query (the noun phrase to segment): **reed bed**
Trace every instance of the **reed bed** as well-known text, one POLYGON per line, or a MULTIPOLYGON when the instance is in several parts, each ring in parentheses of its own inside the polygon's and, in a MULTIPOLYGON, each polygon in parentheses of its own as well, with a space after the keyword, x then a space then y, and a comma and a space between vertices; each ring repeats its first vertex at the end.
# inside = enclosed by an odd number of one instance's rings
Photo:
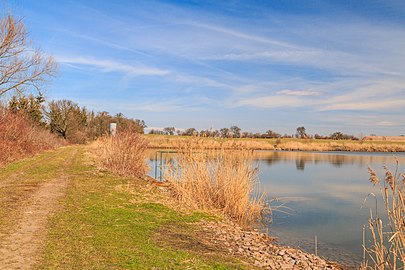
MULTIPOLYGON (((342 140, 328 140, 306 139, 294 139, 290 138, 274 139, 263 139, 229 138, 225 139, 219 138, 199 138, 199 139, 206 149, 218 149, 223 148, 232 149, 235 143, 243 146, 244 148, 254 150, 274 150, 297 151, 341 151, 364 152, 405 152, 405 141, 390 139, 392 137, 386 137, 389 139, 383 140, 366 140, 362 141, 342 140)), ((157 135, 144 135, 146 140, 148 141, 149 148, 170 149, 175 149, 180 145, 185 143, 189 140, 194 138, 179 136, 157 135)))
POLYGON ((340 151, 363 152, 405 152, 405 143, 382 142, 360 141, 352 142, 354 141, 333 141, 325 142, 313 140, 306 141, 283 141, 275 146, 277 150, 300 151, 340 151))
MULTIPOLYGON (((246 149, 257 150, 275 150, 274 146, 271 141, 264 139, 234 139, 212 138, 198 138, 199 144, 206 149, 219 149, 223 148, 228 149, 232 149, 237 143, 237 145, 246 149)), ((176 149, 188 141, 197 139, 196 137, 182 136, 155 135, 154 135, 145 135, 145 138, 148 142, 148 148, 169 149, 176 149)))
POLYGON ((106 136, 99 139, 97 143, 99 151, 99 160, 102 167, 120 175, 139 177, 144 176, 148 169, 148 167, 145 161, 147 143, 143 137, 137 133, 128 131, 123 131, 114 136, 106 136))
MULTIPOLYGON (((379 186, 381 193, 381 197, 384 203, 385 209, 384 217, 380 217, 376 212, 374 216, 370 209, 370 217, 368 225, 371 235, 371 246, 368 247, 363 243, 365 253, 371 261, 365 260, 362 265, 361 269, 376 269, 381 270, 390 269, 394 270, 399 269, 404 269, 405 263, 405 174, 398 174, 397 170, 393 173, 386 167, 384 167, 385 171, 384 181, 381 181, 376 172, 371 168, 369 168, 370 180, 373 184, 379 186)), ((398 161, 397 166, 398 169, 398 161)))
POLYGON ((195 209, 214 211, 218 212, 224 216, 230 218, 243 226, 251 226, 259 224, 266 215, 269 210, 265 202, 264 197, 257 192, 258 176, 258 169, 255 165, 253 159, 252 151, 246 150, 243 146, 234 144, 232 150, 222 145, 219 149, 207 149, 201 140, 189 140, 178 146, 178 155, 170 162, 165 172, 165 179, 170 183, 174 197, 182 204, 195 209))

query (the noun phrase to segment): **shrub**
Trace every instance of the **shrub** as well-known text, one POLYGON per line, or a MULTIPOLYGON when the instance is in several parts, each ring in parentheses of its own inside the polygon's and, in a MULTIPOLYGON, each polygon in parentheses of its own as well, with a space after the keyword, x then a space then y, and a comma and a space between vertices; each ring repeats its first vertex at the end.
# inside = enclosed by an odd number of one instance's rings
POLYGON ((42 151, 55 148, 64 145, 65 143, 54 135, 42 127, 33 124, 21 114, 17 113, 12 113, 6 109, 0 107, 0 166, 28 156, 31 156, 42 151))

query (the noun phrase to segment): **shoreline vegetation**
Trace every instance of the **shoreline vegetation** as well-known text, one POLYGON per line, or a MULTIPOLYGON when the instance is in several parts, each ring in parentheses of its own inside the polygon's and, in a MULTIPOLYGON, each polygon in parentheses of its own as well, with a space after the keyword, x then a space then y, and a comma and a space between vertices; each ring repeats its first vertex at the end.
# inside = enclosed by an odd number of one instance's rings
POLYGON ((267 139, 257 138, 253 139, 249 138, 226 138, 228 139, 183 136, 163 135, 143 135, 148 143, 148 148, 153 149, 177 149, 180 144, 186 142, 192 138, 197 138, 201 141, 200 144, 207 149, 222 149, 220 148, 232 149, 236 146, 251 150, 268 150, 291 151, 337 151, 360 152, 405 152, 405 138, 400 136, 396 137, 366 137, 362 140, 355 141, 353 140, 337 140, 315 139, 277 138, 267 139))
MULTIPOLYGON (((203 140, 192 139, 179 143, 177 157, 169 162, 164 181, 158 181, 148 176, 143 178, 154 194, 160 194, 153 199, 159 198, 158 202, 180 213, 186 213, 193 211, 205 213, 206 217, 197 223, 197 239, 198 245, 194 242, 196 236, 188 232, 186 237, 183 233, 189 231, 184 225, 180 230, 175 226, 163 227, 158 230, 166 240, 158 240, 163 246, 180 245, 188 250, 192 250, 204 243, 204 247, 200 252, 204 254, 214 252, 225 255, 243 262, 244 268, 234 267, 223 269, 351 269, 355 266, 344 266, 292 247, 278 245, 276 239, 272 238, 265 232, 260 232, 260 227, 271 212, 263 196, 255 190, 257 182, 257 170, 252 162, 253 152, 240 144, 234 143, 232 151, 223 146, 219 149, 206 149, 203 140)), ((119 145, 127 143, 119 135, 109 140, 99 140, 94 149, 97 162, 104 169, 110 170, 116 168, 108 164, 115 164, 114 159, 121 160, 121 155, 109 154, 105 149, 110 147, 112 142, 119 149, 126 149, 119 145), (103 162, 109 159, 109 163, 103 162)), ((142 153, 145 149, 139 149, 142 153)))

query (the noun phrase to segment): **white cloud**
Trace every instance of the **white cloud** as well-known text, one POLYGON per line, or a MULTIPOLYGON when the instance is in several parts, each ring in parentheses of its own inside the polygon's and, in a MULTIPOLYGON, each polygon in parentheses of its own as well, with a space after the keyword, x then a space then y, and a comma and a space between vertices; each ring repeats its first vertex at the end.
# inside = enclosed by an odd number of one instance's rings
POLYGON ((321 94, 321 93, 317 91, 305 90, 295 90, 285 89, 283 90, 278 91, 275 93, 281 95, 298 96, 317 96, 321 94))
POLYGON ((289 48, 296 48, 298 47, 294 45, 287 42, 262 36, 254 35, 233 29, 210 24, 209 23, 197 22, 193 21, 192 23, 191 21, 186 23, 187 24, 197 27, 206 29, 235 37, 240 39, 244 39, 250 41, 262 43, 279 46, 289 48))
POLYGON ((397 99, 393 100, 382 100, 368 101, 356 102, 346 103, 330 104, 323 106, 319 109, 320 111, 337 110, 358 110, 356 111, 366 110, 373 111, 386 109, 391 111, 399 108, 403 108, 405 105, 405 99, 397 99))
POLYGON ((291 96, 263 96, 265 97, 248 98, 240 100, 233 104, 237 107, 240 106, 250 106, 262 108, 271 108, 290 107, 294 107, 301 106, 305 104, 305 101, 297 97, 291 96))
POLYGON ((97 59, 89 57, 74 57, 56 56, 56 62, 63 64, 78 65, 82 65, 91 66, 101 70, 103 72, 120 72, 125 74, 129 76, 139 76, 144 75, 159 76, 163 76, 169 74, 170 72, 166 70, 151 67, 143 66, 131 65, 124 63, 119 62, 110 60, 97 59))

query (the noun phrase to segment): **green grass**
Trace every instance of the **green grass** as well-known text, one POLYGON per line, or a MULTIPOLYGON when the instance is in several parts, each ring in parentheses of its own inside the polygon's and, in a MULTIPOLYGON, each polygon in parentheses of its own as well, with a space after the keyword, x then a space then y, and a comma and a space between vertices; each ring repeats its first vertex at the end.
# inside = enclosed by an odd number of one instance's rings
POLYGON ((62 148, 57 151, 48 151, 34 157, 10 164, 0 169, 0 218, 1 230, 8 226, 12 226, 14 221, 13 214, 14 210, 22 200, 30 196, 30 195, 40 183, 44 183, 60 175, 62 170, 68 165, 72 152, 72 148, 62 148))
POLYGON ((107 172, 99 172, 94 166, 86 165, 82 152, 68 171, 71 176, 67 195, 59 211, 50 222, 49 234, 42 261, 38 265, 38 269, 244 269, 238 260, 224 255, 199 255, 196 248, 177 245, 175 241, 165 241, 165 235, 161 233, 168 227, 178 228, 178 233, 183 233, 192 238, 194 237, 195 222, 199 221, 204 218, 209 218, 206 214, 197 212, 185 214, 150 199, 151 194, 141 190, 141 186, 145 184, 138 179, 127 179, 113 175, 107 172), (129 184, 131 189, 124 188, 129 184))

